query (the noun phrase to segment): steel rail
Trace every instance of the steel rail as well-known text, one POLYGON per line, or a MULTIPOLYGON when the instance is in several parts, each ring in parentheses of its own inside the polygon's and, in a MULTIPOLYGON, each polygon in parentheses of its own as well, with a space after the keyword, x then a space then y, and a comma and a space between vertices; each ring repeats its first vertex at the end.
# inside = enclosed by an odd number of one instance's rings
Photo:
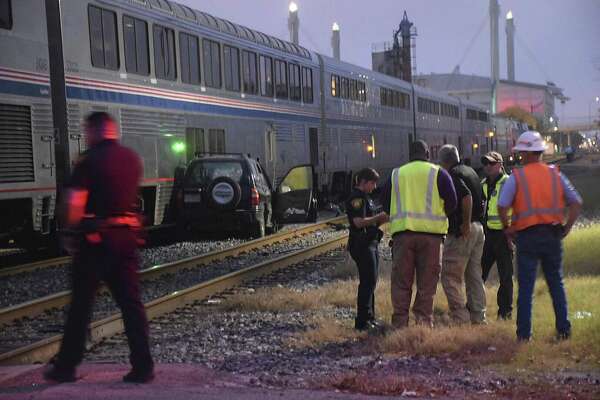
MULTIPOLYGON (((298 263, 316 256, 346 245, 348 234, 340 236, 307 248, 250 266, 241 270, 233 272, 153 300, 145 304, 146 312, 150 320, 197 301, 222 292, 225 290, 253 280, 261 276, 267 275, 275 271, 298 263)), ((47 362, 58 350, 63 335, 56 335, 0 355, 0 365, 29 364, 47 362)), ((118 313, 90 324, 91 341, 95 342, 123 331, 123 321, 120 313, 118 313)))
MULTIPOLYGON (((231 257, 276 243, 292 239, 324 228, 330 225, 342 223, 346 217, 337 217, 317 223, 267 236, 263 238, 252 240, 227 249, 213 251, 199 256, 195 256, 155 266, 139 271, 141 280, 153 279, 163 274, 176 272, 181 269, 205 265, 231 257)), ((8 324, 15 320, 25 317, 34 317, 49 309, 63 307, 71 301, 71 291, 61 291, 47 296, 11 306, 0 310, 0 326, 8 324)))
POLYGON ((35 270, 40 269, 57 266, 61 266, 68 265, 71 261, 71 257, 67 256, 63 256, 46 260, 43 260, 16 266, 0 269, 0 278, 8 276, 14 275, 25 272, 31 272, 35 270))

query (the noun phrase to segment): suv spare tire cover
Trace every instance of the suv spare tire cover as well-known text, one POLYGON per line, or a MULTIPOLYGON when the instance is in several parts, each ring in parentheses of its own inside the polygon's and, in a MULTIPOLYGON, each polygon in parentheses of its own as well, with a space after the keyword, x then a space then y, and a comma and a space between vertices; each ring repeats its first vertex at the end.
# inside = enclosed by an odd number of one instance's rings
POLYGON ((241 190, 240 185, 229 177, 217 177, 210 185, 207 192, 209 203, 212 207, 220 209, 234 209, 239 204, 241 197, 241 190))

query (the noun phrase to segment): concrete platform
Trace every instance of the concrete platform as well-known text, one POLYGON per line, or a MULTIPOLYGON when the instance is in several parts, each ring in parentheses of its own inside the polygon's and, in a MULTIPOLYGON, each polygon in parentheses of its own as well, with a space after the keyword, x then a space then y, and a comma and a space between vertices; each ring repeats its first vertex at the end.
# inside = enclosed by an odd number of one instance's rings
POLYGON ((4 400, 39 399, 110 399, 114 400, 161 399, 175 400, 200 399, 204 400, 239 399, 259 400, 288 399, 306 400, 311 399, 358 399, 390 399, 394 397, 380 396, 370 396, 323 390, 271 389, 253 387, 242 377, 216 372, 207 368, 188 364, 165 364, 156 366, 156 379, 150 384, 130 384, 121 382, 122 376, 129 371, 129 365, 117 364, 97 364, 87 363, 78 368, 78 378, 77 382, 60 384, 46 382, 42 375, 44 367, 39 365, 0 367, 0 398, 4 400))

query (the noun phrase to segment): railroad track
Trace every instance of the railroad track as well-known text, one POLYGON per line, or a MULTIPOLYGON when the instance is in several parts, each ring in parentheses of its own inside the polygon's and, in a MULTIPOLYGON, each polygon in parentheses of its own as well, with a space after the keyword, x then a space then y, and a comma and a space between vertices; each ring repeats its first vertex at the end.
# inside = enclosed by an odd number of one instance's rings
MULTIPOLYGON (((229 289, 318 255, 341 247, 347 242, 347 233, 309 247, 268 260, 260 262, 244 268, 169 294, 153 300, 145 304, 146 311, 149 319, 155 318, 197 301, 225 291, 229 289)), ((56 335, 33 343, 4 352, 0 356, 0 365, 46 362, 58 351, 62 335, 56 335)), ((116 313, 90 324, 90 337, 92 342, 96 342, 102 339, 123 331, 123 322, 120 314, 116 313)), ((195 265, 200 257, 186 261, 190 265, 195 265)))
POLYGON ((9 276, 15 275, 21 273, 34 272, 32 271, 53 267, 58 267, 68 265, 71 261, 71 257, 65 256, 64 257, 60 257, 44 260, 29 263, 6 268, 0 269, 0 279, 9 276))
MULTIPOLYGON (((229 257, 235 257, 241 254, 277 243, 293 239, 345 221, 345 217, 337 217, 317 223, 267 236, 263 238, 249 241, 227 249, 211 251, 205 254, 155 266, 139 271, 142 280, 150 280, 164 274, 173 273, 185 268, 197 267, 225 259, 229 257)), ((8 324, 20 318, 27 317, 34 317, 50 309, 63 307, 71 301, 71 291, 62 291, 44 297, 0 309, 0 326, 8 324)), ((20 266, 22 272, 28 268, 33 268, 28 271, 46 267, 63 265, 70 263, 71 257, 62 257, 58 259, 50 260, 42 263, 37 263, 20 266)))

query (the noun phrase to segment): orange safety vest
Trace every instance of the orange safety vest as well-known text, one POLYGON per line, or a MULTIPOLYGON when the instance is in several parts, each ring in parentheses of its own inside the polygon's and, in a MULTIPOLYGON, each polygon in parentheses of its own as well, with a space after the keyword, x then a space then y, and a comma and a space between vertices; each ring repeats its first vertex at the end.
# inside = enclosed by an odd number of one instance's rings
POLYGON ((512 207, 513 212, 512 217, 512 225, 519 231, 535 225, 546 224, 562 224, 564 220, 565 208, 564 192, 561 181, 558 169, 553 166, 549 166, 543 163, 539 162, 525 165, 523 168, 513 170, 517 185, 515 198, 512 207))

